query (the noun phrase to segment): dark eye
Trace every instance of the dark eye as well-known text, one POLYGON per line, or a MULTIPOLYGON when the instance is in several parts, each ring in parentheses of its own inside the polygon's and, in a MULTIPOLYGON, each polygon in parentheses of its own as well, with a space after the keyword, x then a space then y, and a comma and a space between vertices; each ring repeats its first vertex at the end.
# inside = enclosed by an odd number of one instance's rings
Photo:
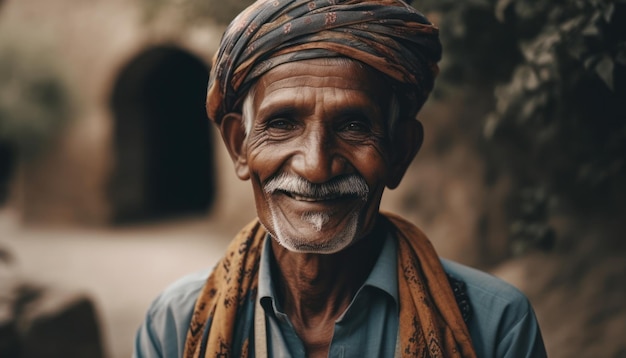
POLYGON ((289 120, 284 118, 274 118, 276 119, 269 120, 267 123, 267 127, 268 129, 289 130, 293 129, 295 126, 292 121, 289 120))
POLYGON ((368 124, 361 120, 351 120, 347 122, 346 122, 342 129, 346 131, 355 132, 368 132, 370 129, 368 124))

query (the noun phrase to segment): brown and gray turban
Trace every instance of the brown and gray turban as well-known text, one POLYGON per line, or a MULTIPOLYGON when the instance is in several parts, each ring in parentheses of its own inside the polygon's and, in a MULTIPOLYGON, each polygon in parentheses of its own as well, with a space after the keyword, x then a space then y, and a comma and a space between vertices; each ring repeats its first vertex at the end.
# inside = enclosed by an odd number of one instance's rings
POLYGON ((432 89, 438 70, 437 64, 441 56, 441 45, 438 38, 438 30, 423 15, 401 0, 258 0, 235 18, 224 33, 211 73, 207 97, 207 111, 209 118, 219 124, 224 115, 237 109, 240 100, 258 78, 268 71, 282 64, 302 60, 329 57, 347 57, 364 63, 386 75, 399 98, 404 112, 414 115, 422 105, 432 89))

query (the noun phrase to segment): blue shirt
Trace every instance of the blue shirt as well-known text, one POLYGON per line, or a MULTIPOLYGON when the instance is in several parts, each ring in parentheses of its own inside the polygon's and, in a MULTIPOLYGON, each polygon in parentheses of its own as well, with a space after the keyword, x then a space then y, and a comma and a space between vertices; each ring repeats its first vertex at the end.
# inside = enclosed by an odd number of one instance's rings
MULTIPOLYGON (((546 353, 539 328, 533 310, 525 296, 514 287, 486 273, 446 260, 442 260, 444 270, 453 277, 465 283, 472 313, 468 327, 477 356, 481 358, 499 357, 545 357, 546 353)), ((388 237, 371 273, 343 315, 337 320, 331 345, 329 357, 393 357, 398 328, 397 259, 397 247, 395 238, 388 237)), ((180 279, 159 295, 151 305, 144 320, 137 333, 133 356, 138 358, 157 357, 173 358, 182 356, 187 331, 196 300, 210 272, 208 269, 180 279)), ((262 252, 259 276, 259 299, 264 310, 267 324, 268 356, 287 356, 302 357, 304 350, 301 342, 294 332, 293 328, 277 303, 269 269, 271 260, 268 239, 262 252)), ((250 323, 255 317, 250 313, 245 319, 250 323)))
MULTIPOLYGON (((398 329, 398 293, 396 240, 388 238, 385 242, 378 258, 370 274, 345 311, 336 322, 329 350, 329 357, 393 357, 398 329)), ((282 310, 276 299, 276 290, 271 279, 270 271, 271 251, 270 238, 264 244, 259 273, 259 294, 261 305, 265 312, 268 337, 268 357, 305 357, 304 345, 297 335, 287 316, 282 310)))

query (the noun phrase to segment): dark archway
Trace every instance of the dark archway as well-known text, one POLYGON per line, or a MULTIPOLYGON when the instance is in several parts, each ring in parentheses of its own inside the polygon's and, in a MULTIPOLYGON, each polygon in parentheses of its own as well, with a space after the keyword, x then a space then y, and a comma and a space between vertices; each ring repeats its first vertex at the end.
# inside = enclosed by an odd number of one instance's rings
POLYGON ((6 202, 9 196, 10 182, 12 178, 16 163, 16 155, 14 150, 12 146, 6 142, 0 141, 0 207, 6 202))
POLYGON ((113 88, 111 104, 115 120, 114 137, 115 169, 108 187, 115 222, 120 223, 164 218, 181 215, 206 212, 213 200, 215 185, 211 128, 205 112, 205 98, 209 69, 200 59, 178 48, 171 46, 158 46, 143 52, 123 68, 113 88))

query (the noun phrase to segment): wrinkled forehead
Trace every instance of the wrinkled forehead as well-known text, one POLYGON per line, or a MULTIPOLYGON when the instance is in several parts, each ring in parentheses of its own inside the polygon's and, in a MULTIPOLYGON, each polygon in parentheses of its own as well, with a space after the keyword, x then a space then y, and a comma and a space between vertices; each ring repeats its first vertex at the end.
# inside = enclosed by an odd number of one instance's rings
POLYGON ((344 57, 335 57, 304 60, 280 65, 260 77, 244 95, 240 102, 242 102, 250 95, 254 99, 253 103, 256 109, 268 96, 277 96, 299 92, 304 88, 314 88, 331 93, 338 90, 355 95, 351 98, 366 100, 377 106, 382 110, 386 108, 393 93, 392 86, 388 85, 390 80, 383 74, 360 61, 344 57))

